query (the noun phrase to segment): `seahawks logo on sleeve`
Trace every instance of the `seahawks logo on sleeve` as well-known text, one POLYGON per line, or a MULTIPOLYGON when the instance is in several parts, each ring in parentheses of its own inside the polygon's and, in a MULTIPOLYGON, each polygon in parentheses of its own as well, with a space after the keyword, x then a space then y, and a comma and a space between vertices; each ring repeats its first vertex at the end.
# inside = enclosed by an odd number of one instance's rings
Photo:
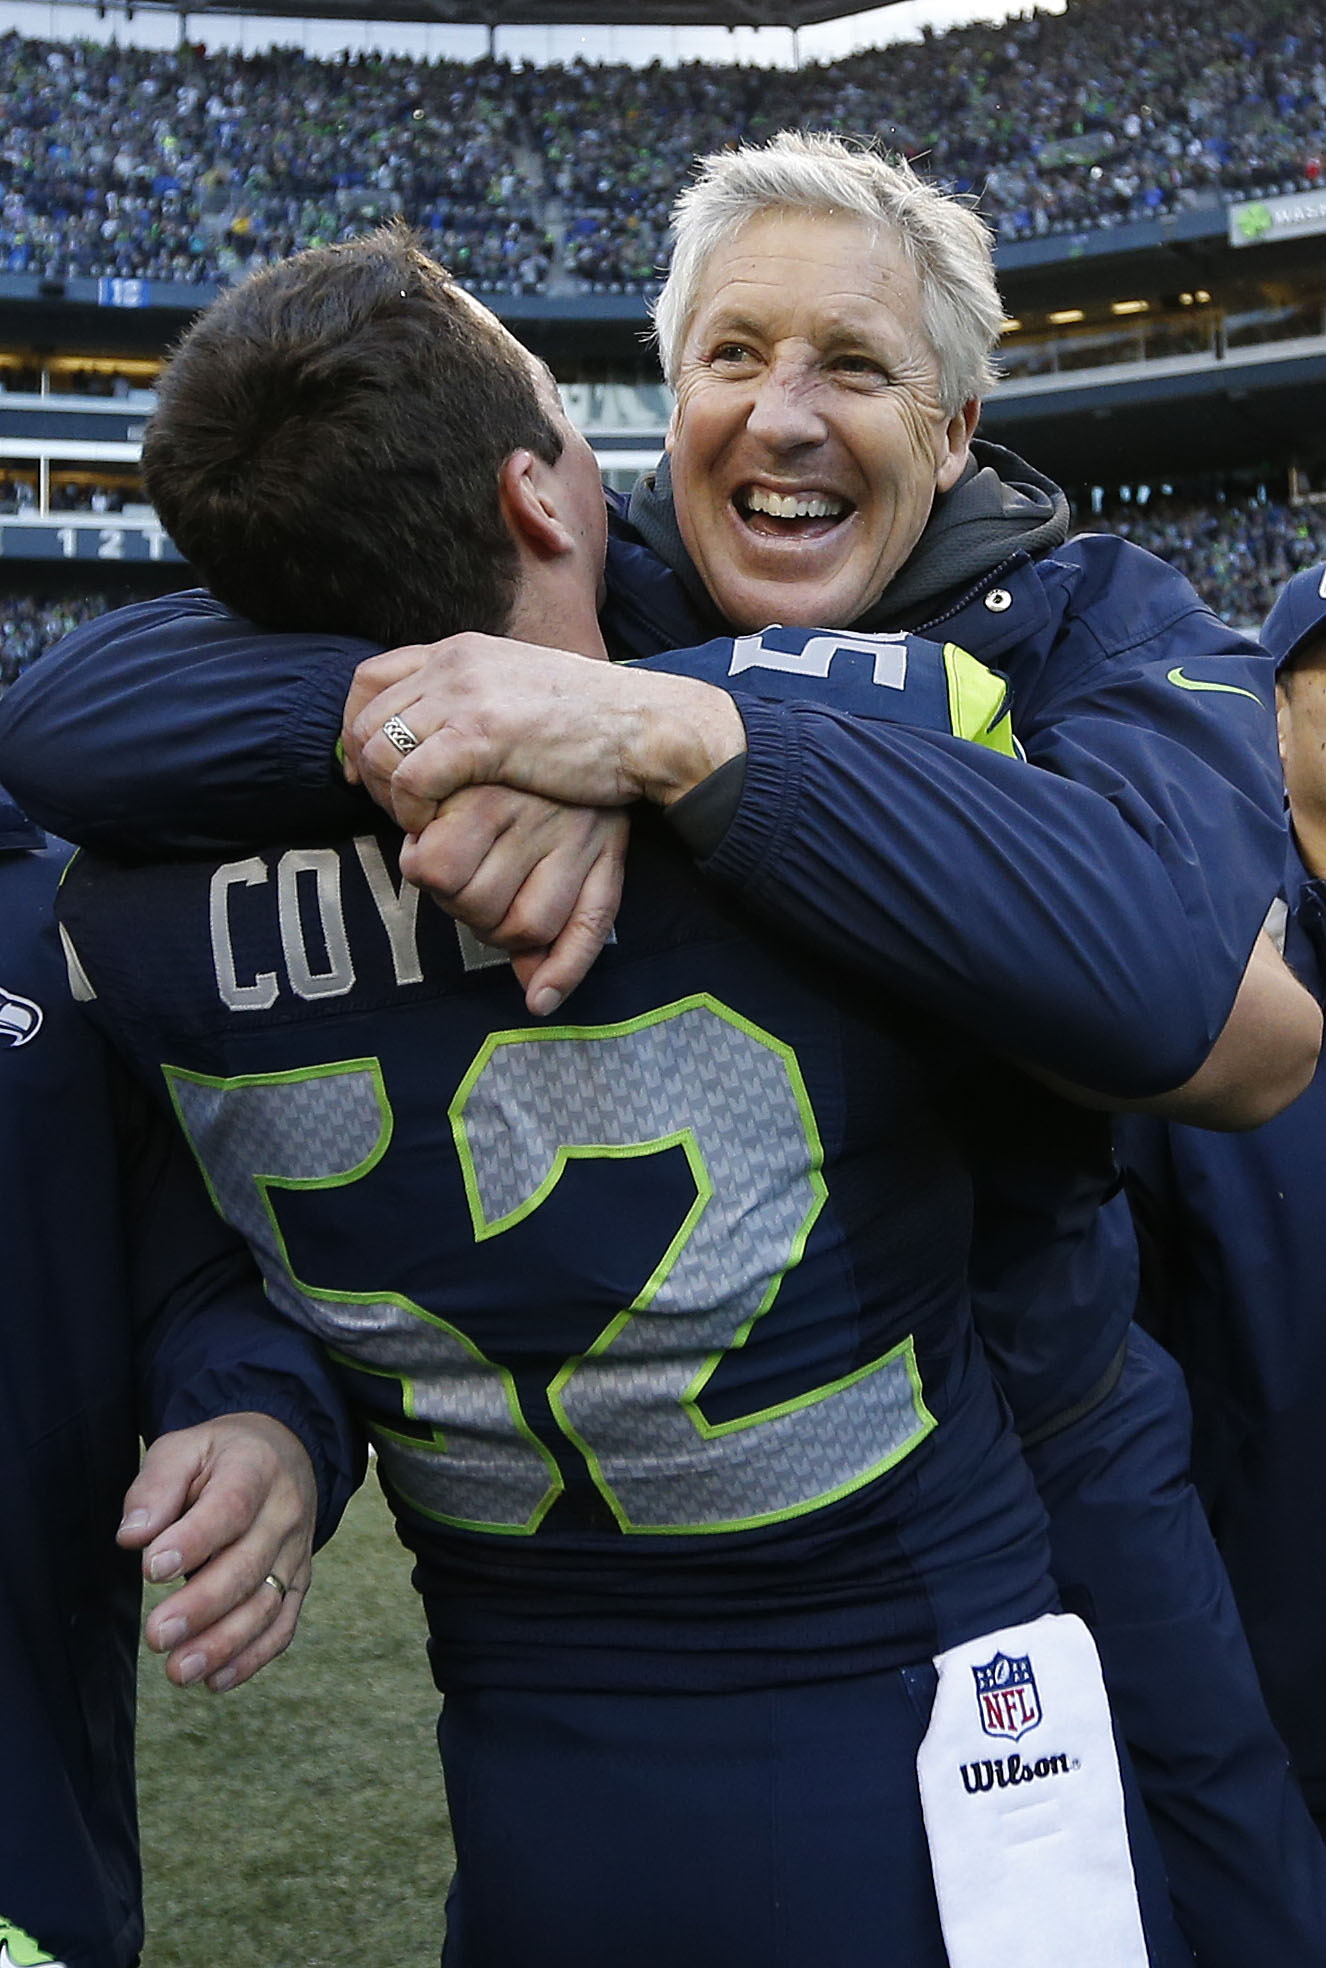
POLYGON ((1012 728, 1012 705, 1007 680, 956 645, 906 633, 884 634, 795 629, 772 625, 760 631, 647 660, 639 666, 692 676, 740 695, 817 704, 834 711, 961 737, 1009 756, 1021 756, 1012 728))
MULTIPOLYGON (((43 1011, 34 1001, 0 987, 0 1049, 16 1048, 27 1043, 37 1035, 43 1021, 43 1011)), ((0 1968, 5 1967, 0 1960, 0 1968)))

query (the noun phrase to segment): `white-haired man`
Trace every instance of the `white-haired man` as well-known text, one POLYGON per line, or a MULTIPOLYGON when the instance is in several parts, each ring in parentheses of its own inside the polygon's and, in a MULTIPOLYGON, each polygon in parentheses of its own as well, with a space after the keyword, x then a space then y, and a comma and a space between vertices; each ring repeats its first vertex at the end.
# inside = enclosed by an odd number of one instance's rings
MULTIPOLYGON (((676 402, 668 442, 681 540, 712 604, 735 626, 755 629, 774 619, 774 605, 796 620, 857 623, 891 587, 931 517, 936 498, 952 492, 965 475, 981 400, 995 381, 990 355, 1002 317, 984 226, 967 207, 868 151, 852 151, 832 140, 787 136, 760 150, 736 150, 710 160, 677 203, 674 258, 654 313, 660 353, 676 402), (789 497, 806 511, 786 512, 789 497)), ((667 473, 653 495, 666 498, 667 473)))
MULTIPOLYGON (((1244 1936, 1306 1962, 1310 1926, 1291 1910, 1276 1831, 1251 1864, 1238 1851, 1248 1805, 1190 1797, 1191 1716, 1145 1700, 1159 1640, 1196 1639, 1211 1607, 1205 1583, 1178 1606, 1161 1589, 1189 1560, 1187 1507, 1171 1494, 1184 1443, 1161 1364, 1126 1342, 1133 1260, 1121 1226, 1097 1215, 1110 1178, 1105 1124, 1038 1091, 993 1055, 1011 1054, 1114 1099, 1173 1091, 1174 1111, 1246 1122, 1301 1084, 1302 1060, 1281 1080, 1212 1052, 1255 937, 1279 851, 1272 757, 1257 741, 1267 704, 1259 659, 1203 610, 1178 577, 1117 542, 1065 542, 1063 496, 1009 456, 971 443, 999 308, 981 229, 966 211, 896 168, 826 140, 788 139, 708 164, 683 213, 676 277, 709 187, 724 192, 725 224, 695 261, 695 302, 678 301, 671 337, 679 406, 668 442, 680 499, 674 512, 666 471, 638 493, 610 546, 607 622, 616 647, 636 654, 770 621, 823 619, 871 635, 931 621, 1010 671, 1026 750, 1045 773, 970 761, 946 743, 835 712, 833 671, 746 635, 732 666, 779 660, 797 676, 799 702, 741 703, 713 777, 711 695, 671 718, 625 673, 574 678, 580 749, 549 746, 570 689, 552 670, 492 688, 489 646, 454 645, 386 694, 359 730, 366 776, 400 762, 382 727, 418 743, 391 788, 400 815, 422 827, 436 794, 471 777, 507 779, 585 801, 639 791, 673 805, 709 876, 737 888, 744 902, 988 1048, 970 1061, 958 1127, 979 1182, 972 1274, 986 1342, 1051 1497, 1070 1582, 1119 1637, 1157 1803, 1172 1811, 1180 1861, 1214 1821, 1231 1848, 1188 1867, 1205 1960, 1247 1960, 1244 1936), (1123 1486, 1122 1516, 1165 1524, 1185 1558, 1083 1579, 1078 1493, 1123 1486), (992 899, 1013 880, 1044 908, 1035 930, 988 937, 992 899), (653 742, 652 772, 627 785, 620 774, 622 717, 653 742), (1091 978, 1101 1014, 1088 1033, 1063 1013, 1091 978)), ((284 820, 344 798, 326 782, 326 643, 286 673, 246 679, 224 733, 196 729, 173 793, 99 766, 76 793, 81 831, 150 828, 233 828, 242 801, 284 820), (303 775, 251 789, 243 712, 258 718, 262 746, 303 775), (190 782, 200 742, 219 803, 190 782)), ((524 906, 509 817, 491 842, 491 803, 464 796, 406 857, 489 937, 546 941, 557 925, 524 906)), ((86 647, 87 710, 61 699, 61 756, 46 761, 45 792, 65 815, 68 745, 82 715, 99 726, 130 671, 161 677, 162 644, 111 629, 86 647)), ((1218 1669, 1262 1731, 1236 1637, 1221 1631, 1222 1657, 1194 1669, 1198 1688, 1218 1669)), ((172 693, 252 671, 251 636, 229 672, 211 621, 206 656, 172 693)), ((569 976, 557 948, 530 985, 538 1010, 569 976)), ((13 719, 13 743, 40 774, 38 711, 13 719)), ((360 693, 413 665, 392 657, 368 668, 360 693)))
MULTIPOLYGON (((1222 917, 1226 956, 1253 950, 1269 863, 1243 888, 1256 833, 1269 842, 1275 768, 1268 667, 1211 617, 1177 574, 1115 539, 1067 541, 1063 494, 1011 454, 973 439, 1002 313, 985 229, 970 210, 901 167, 830 138, 791 135, 708 158, 678 202, 672 267, 655 312, 661 354, 676 400, 665 463, 615 516, 604 624, 614 646, 642 656, 728 629, 782 622, 949 635, 1010 675, 1016 728, 1031 760, 1095 796, 1075 809, 1062 784, 1012 787, 1021 871, 1050 891, 1093 856, 1132 897, 1135 927, 1169 917, 1188 860, 1201 861, 1206 931, 1222 917), (1095 838, 1079 860, 1065 831, 1082 822, 1095 838), (1035 848, 1040 793, 1047 795, 1043 854, 1035 848)), ((1130 1323, 1137 1263, 1101 1117, 1056 1101, 988 1057, 970 1073, 961 1124, 979 1183, 972 1275, 981 1329, 1050 1513, 1059 1588, 1089 1615, 1158 1831, 1186 1932, 1205 1964, 1326 1959, 1326 1864, 1263 1704, 1227 1584, 1186 1477, 1189 1420, 1179 1375, 1130 1323)), ((913 945, 916 882, 950 929, 981 904, 962 872, 999 886, 983 855, 1009 817, 941 759, 881 740, 784 720, 773 733, 744 705, 746 750, 677 809, 706 872, 795 934, 945 1012, 992 1046, 1113 1094, 1143 1091, 1144 1054, 1115 1059, 1116 1077, 1050 1056, 1052 1005, 1029 988, 1015 1027, 987 969, 939 975, 913 945), (956 840, 939 823, 948 802, 962 818, 956 840)), ((468 652, 453 650, 418 677, 393 685, 361 719, 366 771, 412 830, 426 827, 435 795, 473 775, 570 796, 635 707, 626 688, 569 765, 536 736, 547 710, 506 697, 487 666, 480 703, 459 699, 468 652), (426 742, 403 763, 377 731, 390 712, 426 742)), ((1227 1048, 1182 1088, 1176 1059, 1165 1113, 1209 1125, 1247 1125, 1284 1097, 1250 1054, 1230 1078, 1227 1048)), ((474 857, 442 827, 413 853, 411 871, 453 894, 474 857)), ((658 798, 675 799, 686 731, 655 718, 658 798)), ((1062 941, 1086 957, 1103 925, 1074 915, 1084 888, 1057 912, 1062 941)), ((1030 971, 1045 955, 1022 947, 1007 957, 1030 971)), ((1106 995, 1119 1008, 1130 986, 1118 971, 1106 995)))

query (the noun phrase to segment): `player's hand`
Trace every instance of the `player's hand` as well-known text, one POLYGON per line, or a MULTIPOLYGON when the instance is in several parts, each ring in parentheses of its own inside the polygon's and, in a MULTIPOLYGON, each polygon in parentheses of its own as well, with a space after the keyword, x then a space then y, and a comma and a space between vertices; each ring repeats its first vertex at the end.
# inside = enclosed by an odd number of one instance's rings
MULTIPOLYGON (((574 804, 611 807, 646 798, 666 806, 745 748, 745 731, 734 701, 726 692, 694 679, 612 665, 598 658, 477 634, 461 634, 427 647, 408 675, 380 690, 350 724, 345 739, 348 765, 408 833, 420 834, 443 800, 465 785, 498 783, 574 804), (382 728, 392 718, 400 721, 417 742, 403 754, 382 728)), ((391 659, 410 666, 421 652, 399 651, 391 659)))
POLYGON ((531 1013, 547 1017, 586 975, 612 930, 620 897, 629 829, 624 812, 567 805, 499 787, 465 787, 442 804, 420 836, 407 838, 400 860, 401 872, 486 943, 510 952, 531 1013))
POLYGON ((188 1582, 151 1611, 144 1630, 149 1647, 167 1655, 166 1674, 179 1687, 204 1680, 216 1693, 244 1682, 290 1645, 309 1580, 317 1498, 313 1468, 301 1442, 285 1425, 264 1414, 240 1412, 159 1437, 148 1450, 138 1477, 128 1490, 117 1542, 141 1552, 144 1579, 161 1584, 184 1576, 188 1582), (267 1580, 269 1574, 287 1584, 285 1597, 267 1580))

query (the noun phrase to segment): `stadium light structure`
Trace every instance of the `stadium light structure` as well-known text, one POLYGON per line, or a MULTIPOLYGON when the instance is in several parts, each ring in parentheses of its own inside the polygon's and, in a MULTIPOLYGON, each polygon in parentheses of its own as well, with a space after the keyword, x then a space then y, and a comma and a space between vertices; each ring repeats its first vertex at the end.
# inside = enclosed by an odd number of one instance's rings
MULTIPOLYGON (((365 23, 406 23, 439 26, 481 26, 492 36, 505 26, 648 26, 658 28, 781 28, 790 32, 894 4, 900 0, 500 0, 500 4, 482 0, 263 0, 260 12, 267 16, 365 23)), ((253 15, 253 0, 199 0, 187 8, 187 17, 194 21, 253 15)), ((159 0, 163 10, 182 13, 177 0, 159 0)), ((133 0, 133 4, 150 11, 154 0, 133 0)))

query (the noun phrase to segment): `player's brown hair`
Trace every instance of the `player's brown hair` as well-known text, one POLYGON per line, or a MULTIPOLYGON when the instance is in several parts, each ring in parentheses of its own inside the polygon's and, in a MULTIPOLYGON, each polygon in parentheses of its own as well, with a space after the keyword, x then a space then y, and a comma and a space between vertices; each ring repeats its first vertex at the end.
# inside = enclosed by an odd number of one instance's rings
POLYGON ((208 308, 187 331, 162 376, 142 451, 147 493, 179 549, 229 607, 269 627, 362 636, 386 645, 437 638, 464 629, 499 632, 506 626, 518 576, 515 551, 498 503, 501 463, 519 447, 555 464, 563 441, 536 392, 531 366, 518 344, 421 249, 406 227, 390 225, 351 243, 308 250, 253 275, 208 308))

